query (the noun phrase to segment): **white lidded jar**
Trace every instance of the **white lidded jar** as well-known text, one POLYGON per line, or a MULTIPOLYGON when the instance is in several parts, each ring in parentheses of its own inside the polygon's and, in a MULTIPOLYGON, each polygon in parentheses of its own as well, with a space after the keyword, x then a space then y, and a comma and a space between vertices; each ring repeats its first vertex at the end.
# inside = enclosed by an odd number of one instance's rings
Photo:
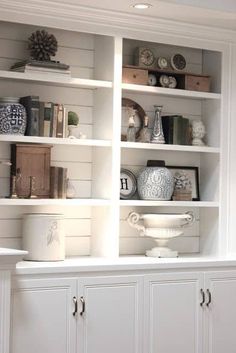
POLYGON ((64 222, 64 218, 63 214, 41 213, 34 213, 30 214, 23 214, 23 249, 27 250, 28 252, 24 259, 26 260, 39 261, 60 261, 65 259, 65 241, 64 222))

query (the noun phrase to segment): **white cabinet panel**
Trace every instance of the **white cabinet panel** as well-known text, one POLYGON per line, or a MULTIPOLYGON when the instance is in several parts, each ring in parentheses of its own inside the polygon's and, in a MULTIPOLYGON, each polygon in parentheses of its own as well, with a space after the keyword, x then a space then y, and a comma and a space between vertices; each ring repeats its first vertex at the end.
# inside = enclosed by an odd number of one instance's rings
MULTIPOLYGON (((206 353, 220 353, 224 352, 231 353, 236 353, 236 336, 235 332, 236 324, 236 271, 229 271, 225 272, 218 272, 206 274, 205 287, 210 291, 211 297, 211 303, 205 309, 208 321, 208 329, 206 349, 206 353)), ((209 302, 209 296, 206 300, 209 302)))
POLYGON ((76 280, 70 279, 41 279, 37 280, 18 280, 12 295, 12 308, 11 353, 75 353, 76 349, 76 321, 72 314, 73 310, 73 297, 76 293, 76 280))
POLYGON ((142 322, 142 276, 128 276, 126 277, 111 277, 83 278, 79 280, 79 297, 83 297, 85 301, 85 311, 83 315, 78 314, 78 353, 142 353, 142 332, 141 328, 142 322))
POLYGON ((202 309, 200 305, 200 290, 203 284, 203 275, 199 273, 181 273, 179 274, 173 274, 147 275, 145 281, 145 328, 145 347, 144 352, 153 353, 171 353, 175 352, 188 353, 198 353, 202 352, 202 309))

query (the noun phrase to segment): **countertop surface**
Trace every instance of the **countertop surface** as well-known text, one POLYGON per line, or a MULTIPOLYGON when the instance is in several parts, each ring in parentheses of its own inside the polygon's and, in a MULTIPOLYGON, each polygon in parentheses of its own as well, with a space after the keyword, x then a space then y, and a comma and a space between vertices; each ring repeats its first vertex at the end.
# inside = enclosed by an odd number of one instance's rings
POLYGON ((236 256, 226 257, 210 257, 202 256, 171 258, 153 258, 142 256, 121 256, 121 257, 112 259, 112 258, 80 257, 76 257, 68 258, 63 261, 49 262, 23 261, 17 263, 16 267, 15 274, 43 274, 83 272, 122 271, 137 271, 179 269, 201 269, 214 268, 227 270, 227 267, 236 267, 236 256))
POLYGON ((15 265, 17 262, 22 260, 23 256, 27 254, 27 251, 18 250, 6 248, 0 248, 0 268, 6 268, 9 264, 9 267, 12 267, 12 265, 16 266, 15 265))

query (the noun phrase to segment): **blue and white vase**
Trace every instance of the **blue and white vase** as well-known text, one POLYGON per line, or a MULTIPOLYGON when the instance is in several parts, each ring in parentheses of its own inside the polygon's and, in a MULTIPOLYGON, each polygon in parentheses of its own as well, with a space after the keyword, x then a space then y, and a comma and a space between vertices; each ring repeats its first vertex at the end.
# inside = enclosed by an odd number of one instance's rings
POLYGON ((166 168, 162 162, 159 166, 148 166, 143 169, 139 175, 137 181, 137 186, 140 199, 145 200, 149 200, 166 201, 171 200, 172 195, 174 190, 174 179, 171 172, 166 168))
POLYGON ((7 97, 4 97, 0 98, 0 134, 6 134, 23 135, 25 134, 27 119, 27 115, 24 106, 19 103, 19 98, 7 97))

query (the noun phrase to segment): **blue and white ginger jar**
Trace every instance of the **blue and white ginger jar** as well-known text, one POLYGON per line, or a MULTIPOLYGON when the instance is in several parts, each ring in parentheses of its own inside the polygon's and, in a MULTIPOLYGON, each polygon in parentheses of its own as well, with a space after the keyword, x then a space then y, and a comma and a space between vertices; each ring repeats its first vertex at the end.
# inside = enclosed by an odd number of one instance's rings
POLYGON ((0 97, 0 134, 6 134, 23 135, 25 134, 27 119, 27 115, 24 106, 19 103, 19 98, 7 97, 0 97))
POLYGON ((172 195, 174 190, 174 179, 171 172, 165 167, 150 166, 152 167, 147 167, 142 170, 138 177, 137 182, 138 191, 139 195, 142 200, 153 200, 166 201, 171 200, 172 195))

